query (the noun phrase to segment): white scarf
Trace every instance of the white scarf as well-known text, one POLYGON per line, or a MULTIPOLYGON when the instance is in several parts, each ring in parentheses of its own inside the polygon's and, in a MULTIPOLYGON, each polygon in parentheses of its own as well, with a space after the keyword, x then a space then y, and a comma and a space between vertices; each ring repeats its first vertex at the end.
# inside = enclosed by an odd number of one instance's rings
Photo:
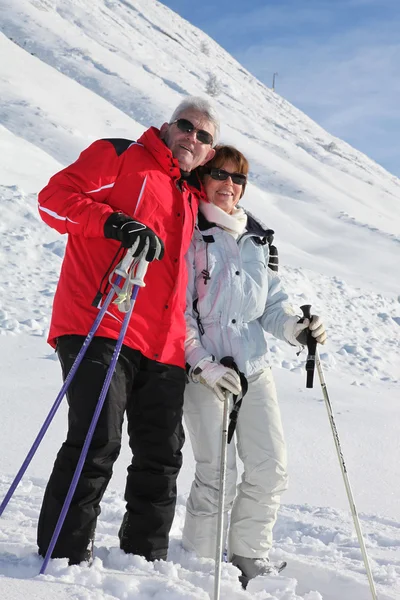
POLYGON ((199 209, 209 222, 214 223, 228 232, 236 239, 244 232, 247 224, 247 216, 245 212, 242 208, 234 208, 232 213, 228 214, 219 207, 209 202, 205 202, 201 200, 200 202, 199 209))

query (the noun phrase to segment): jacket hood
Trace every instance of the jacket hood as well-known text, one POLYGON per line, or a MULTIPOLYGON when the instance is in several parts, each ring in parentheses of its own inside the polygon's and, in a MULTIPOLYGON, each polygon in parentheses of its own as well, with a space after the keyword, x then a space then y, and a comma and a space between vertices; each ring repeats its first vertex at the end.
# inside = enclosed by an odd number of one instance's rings
POLYGON ((155 127, 151 127, 147 129, 137 141, 144 145, 146 149, 150 152, 160 165, 171 177, 175 181, 181 180, 185 181, 192 191, 197 192, 197 196, 206 199, 205 194, 197 172, 185 172, 181 170, 178 160, 174 158, 169 148, 160 137, 160 131, 155 127))
POLYGON ((150 152, 164 170, 169 173, 174 180, 181 178, 181 170, 178 162, 172 155, 171 151, 161 139, 159 128, 151 127, 147 130, 146 130, 138 140, 138 142, 144 145, 146 149, 150 152))

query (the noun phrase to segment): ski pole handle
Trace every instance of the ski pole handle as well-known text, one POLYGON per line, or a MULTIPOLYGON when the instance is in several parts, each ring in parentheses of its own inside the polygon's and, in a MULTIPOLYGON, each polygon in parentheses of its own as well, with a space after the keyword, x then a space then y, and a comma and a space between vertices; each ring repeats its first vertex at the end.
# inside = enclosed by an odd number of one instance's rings
POLYGON ((226 367, 230 368, 234 370, 237 370, 237 367, 234 360, 232 356, 225 356, 220 360, 220 364, 221 364, 226 367))
MULTIPOLYGON (((315 367, 315 359, 317 343, 315 339, 312 335, 310 329, 307 332, 307 345, 308 353, 306 363, 306 388, 313 388, 313 382, 315 367)), ((307 319, 311 320, 312 317, 311 312, 311 304, 307 304, 300 307, 303 313, 303 319, 307 319)))
POLYGON ((145 286, 144 279, 145 276, 149 265, 149 262, 145 259, 143 255, 139 262, 135 275, 135 285, 138 285, 139 287, 143 287, 145 286))
POLYGON ((305 304, 307 305, 303 305, 299 308, 302 310, 303 314, 303 318, 311 319, 311 305, 309 304, 305 304))
POLYGON ((121 277, 126 277, 130 267, 134 259, 131 248, 128 248, 128 249, 124 257, 120 263, 116 268, 114 272, 118 275, 123 276, 121 277))
POLYGON ((141 254, 137 259, 132 255, 132 251, 131 247, 127 250, 126 254, 114 271, 114 273, 126 279, 130 284, 137 285, 140 287, 145 287, 144 278, 146 274, 149 263, 144 257, 147 253, 149 246, 149 242, 147 241, 141 254), (135 269, 135 265, 131 268, 136 270, 134 276, 130 275, 131 266, 134 260, 139 261, 135 269))

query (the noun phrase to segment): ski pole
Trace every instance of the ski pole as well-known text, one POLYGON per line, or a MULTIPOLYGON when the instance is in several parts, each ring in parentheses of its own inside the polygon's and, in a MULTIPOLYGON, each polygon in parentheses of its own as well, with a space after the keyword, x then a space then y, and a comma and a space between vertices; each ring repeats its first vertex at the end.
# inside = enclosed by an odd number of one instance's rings
MULTIPOLYGON (((72 480, 53 534, 39 574, 44 574, 57 541, 68 511, 82 471, 92 438, 107 394, 125 336, 134 307, 139 290, 144 284, 135 284, 132 291, 130 307, 124 318, 112 357, 95 410, 72 480)), ((139 263, 136 275, 138 281, 143 281, 149 263, 143 259, 139 263)), ((147 245, 143 252, 143 257, 147 252, 147 245)))
POLYGON ((216 544, 215 564, 214 585, 214 600, 219 600, 220 598, 221 570, 222 564, 224 521, 224 509, 225 499, 226 477, 227 453, 228 424, 229 416, 229 403, 231 395, 229 392, 225 392, 222 424, 221 447, 220 472, 218 507, 217 533, 216 544))
POLYGON ((84 342, 65 380, 63 385, 40 430, 34 442, 0 506, 0 516, 1 516, 25 472, 34 456, 43 438, 55 415, 67 391, 86 352, 88 347, 94 336, 115 293, 113 289, 111 289, 84 342))
MULTIPOLYGON (((318 348, 316 346, 315 351, 315 360, 325 403, 336 449, 349 503, 357 536, 363 559, 373 600, 377 600, 377 594, 368 556, 365 544, 361 526, 352 491, 343 454, 330 400, 324 376, 322 365, 320 360, 318 348)), ((305 305, 301 307, 305 318, 311 318, 310 305, 305 305)), ((311 332, 309 332, 307 337, 311 337, 311 332)))
MULTIPOLYGON (((4 511, 13 494, 34 456, 61 403, 92 340, 102 320, 115 293, 115 289, 129 268, 133 260, 132 254, 128 250, 125 256, 115 270, 118 276, 113 287, 112 286, 85 340, 66 378, 58 395, 45 420, 22 465, 13 481, 0 506, 0 517, 4 511)), ((136 211, 141 201, 146 186, 147 178, 147 174, 143 182, 135 210, 136 211)))
POLYGON ((248 389, 248 383, 243 373, 240 372, 232 356, 227 356, 222 358, 220 362, 223 366, 231 368, 239 375, 241 384, 241 391, 240 398, 229 416, 229 407, 231 398, 238 399, 226 390, 225 395, 222 424, 221 441, 220 475, 217 520, 217 532, 215 562, 214 589, 214 600, 219 600, 220 595, 221 570, 224 539, 223 540, 224 526, 224 512, 226 481, 227 457, 227 447, 231 440, 235 429, 238 415, 242 400, 248 389))

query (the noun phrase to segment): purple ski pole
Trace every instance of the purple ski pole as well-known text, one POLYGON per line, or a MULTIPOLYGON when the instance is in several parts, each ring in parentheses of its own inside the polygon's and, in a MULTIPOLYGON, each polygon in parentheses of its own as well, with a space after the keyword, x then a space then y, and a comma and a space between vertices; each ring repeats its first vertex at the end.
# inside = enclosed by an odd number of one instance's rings
MULTIPOLYGON (((90 444, 108 391, 124 339, 135 304, 140 285, 134 285, 131 297, 131 304, 129 310, 125 315, 112 357, 98 401, 81 453, 79 460, 59 517, 43 562, 40 572, 40 574, 44 574, 61 530, 81 474, 90 444)), ((142 280, 149 264, 143 260, 141 280, 142 280)), ((141 268, 141 263, 139 263, 138 270, 141 268)))
MULTIPOLYGON (((74 362, 55 401, 26 458, 17 474, 0 506, 0 516, 1 516, 36 452, 67 391, 86 352, 88 347, 94 336, 115 293, 114 286, 109 292, 105 301, 74 362)), ((120 266, 119 275, 115 282, 116 287, 121 280, 121 276, 126 270, 126 274, 132 261, 132 257, 128 251, 120 266)), ((147 182, 147 174, 143 182, 135 210, 136 211, 141 201, 147 182)))
POLYGON ((0 516, 1 516, 30 463, 34 456, 63 399, 80 364, 85 354, 90 343, 94 336, 115 293, 113 288, 111 289, 82 346, 70 370, 58 395, 26 458, 23 463, 0 506, 0 516))

